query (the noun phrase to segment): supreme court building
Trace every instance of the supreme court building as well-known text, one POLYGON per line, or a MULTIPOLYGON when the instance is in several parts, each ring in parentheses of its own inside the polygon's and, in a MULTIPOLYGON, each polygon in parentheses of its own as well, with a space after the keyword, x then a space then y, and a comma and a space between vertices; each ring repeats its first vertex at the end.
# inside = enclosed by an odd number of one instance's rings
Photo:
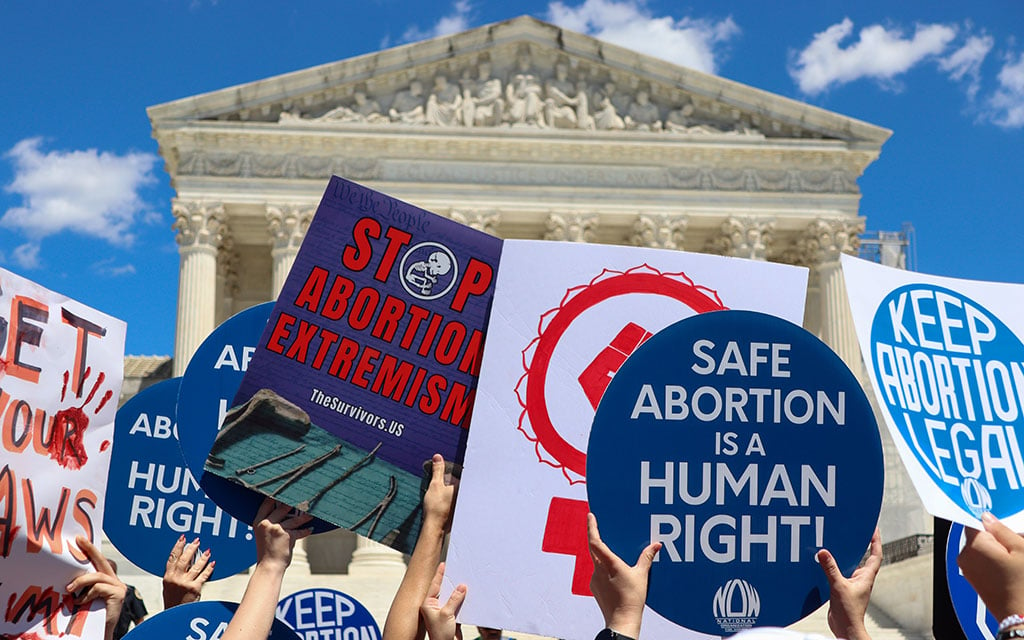
MULTIPOLYGON (((250 306, 273 299, 279 292, 330 175, 336 174, 500 237, 633 245, 703 252, 810 267, 805 326, 829 344, 866 381, 838 264, 840 253, 855 253, 866 222, 860 214, 858 178, 879 155, 890 130, 634 52, 527 17, 520 18, 153 106, 147 111, 176 195, 171 205, 181 261, 174 359, 128 358, 125 390, 134 391, 151 376, 181 375, 195 349, 221 321, 250 306)), ((396 553, 337 535, 322 545, 312 538, 297 568, 316 583, 367 577, 397 585, 403 567, 396 553)), ((921 631, 930 625, 930 554, 922 553, 884 567, 875 594, 876 608, 905 630, 921 631)), ((932 527, 883 427, 887 478, 881 529, 884 541, 922 540, 932 527)), ((368 596, 381 623, 390 597, 387 588, 368 596)), ((817 626, 800 627, 828 633, 819 614, 817 626)))

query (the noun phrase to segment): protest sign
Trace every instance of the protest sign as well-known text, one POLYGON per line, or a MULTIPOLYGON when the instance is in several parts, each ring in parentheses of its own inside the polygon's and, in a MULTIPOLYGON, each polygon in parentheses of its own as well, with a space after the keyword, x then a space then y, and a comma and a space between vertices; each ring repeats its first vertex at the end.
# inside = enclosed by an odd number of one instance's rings
POLYGON ((282 599, 277 606, 276 617, 287 624, 304 640, 380 640, 380 630, 372 615, 366 607, 349 595, 335 590, 323 588, 313 588, 294 593, 282 599))
POLYGON ((987 510, 1016 531, 1024 531, 1024 457, 1021 440, 1024 425, 1024 285, 959 280, 903 271, 844 256, 842 265, 859 343, 877 398, 901 458, 926 509, 935 516, 980 529, 980 514, 987 510))
MULTIPOLYGON (((184 640, 217 640, 223 635, 239 605, 237 603, 218 601, 206 601, 189 603, 176 606, 149 617, 124 636, 125 640, 150 640, 154 638, 180 638, 184 640)), ((299 636, 286 624, 274 618, 268 640, 300 640, 299 636)))
MULTIPOLYGON (((585 482, 587 441, 595 409, 612 375, 643 340, 678 320, 702 312, 727 308, 754 309, 801 321, 808 271, 798 267, 674 251, 590 244, 508 240, 504 245, 471 430, 448 555, 446 586, 464 582, 472 587, 460 615, 464 622, 574 640, 592 637, 604 624, 588 588, 592 568, 586 541, 587 488, 585 482)), ((686 637, 688 633, 650 610, 645 615, 645 634, 686 637)))
POLYGON ((949 593, 954 612, 967 640, 994 640, 997 634, 999 621, 989 612, 980 597, 964 576, 957 563, 957 559, 965 544, 965 528, 962 524, 953 523, 950 528, 945 551, 944 565, 949 593))
POLYGON ((871 406, 854 375, 829 347, 797 325, 770 315, 747 311, 717 311, 687 318, 655 334, 635 351, 616 373, 599 404, 587 448, 587 482, 590 508, 599 522, 602 538, 614 552, 632 562, 651 541, 663 543, 651 569, 647 605, 682 626, 708 634, 730 634, 755 626, 787 626, 810 614, 828 600, 829 585, 814 555, 827 547, 846 576, 858 566, 875 528, 882 501, 883 469, 881 442, 871 406))
POLYGON ((111 543, 131 562, 154 575, 164 575, 170 550, 182 534, 189 542, 198 538, 201 550, 209 550, 211 559, 216 563, 210 579, 214 580, 238 574, 255 562, 255 548, 251 526, 224 513, 203 491, 185 463, 178 442, 176 407, 181 379, 174 377, 140 391, 117 412, 105 502, 103 529, 111 543))
POLYGON ((65 593, 65 587, 74 576, 95 570, 74 542, 78 534, 98 545, 103 515, 102 502, 113 434, 112 426, 123 376, 124 323, 9 272, 0 269, 0 439, 2 446, 0 473, 0 601, 7 607, 0 623, 0 633, 16 637, 25 633, 41 639, 53 638, 100 637, 104 626, 103 602, 97 601, 86 608, 75 607, 65 593))
MULTIPOLYGON (((222 426, 233 396, 237 391, 255 350, 255 346, 266 325, 273 303, 256 305, 236 314, 219 325, 203 342, 192 357, 181 380, 176 408, 181 452, 192 476, 199 479, 200 487, 220 508, 240 522, 251 523, 265 497, 259 493, 204 471, 207 455, 222 426)), ((315 519, 311 525, 316 533, 334 529, 333 525, 315 519)))
POLYGON ((256 490, 403 551, 410 552, 419 533, 425 464, 435 452, 461 462, 483 345, 483 338, 501 240, 334 176, 325 192, 208 460, 207 471, 256 490))

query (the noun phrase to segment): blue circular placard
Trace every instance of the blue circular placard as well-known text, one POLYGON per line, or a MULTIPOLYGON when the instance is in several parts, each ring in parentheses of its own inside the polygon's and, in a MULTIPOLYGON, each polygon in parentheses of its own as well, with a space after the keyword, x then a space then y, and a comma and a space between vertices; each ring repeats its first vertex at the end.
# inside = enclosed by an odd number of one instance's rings
MULTIPOLYGON (((204 464, 218 432, 224 416, 229 409, 265 327, 274 303, 269 302, 251 307, 231 317, 216 328, 203 342, 192 357, 182 378, 177 401, 177 413, 180 445, 186 464, 209 497, 226 512, 243 522, 252 522, 264 498, 262 494, 204 471, 204 464)), ((320 520, 313 520, 312 526, 315 533, 338 528, 320 520)))
POLYGON ((110 541, 128 560, 154 575, 164 575, 169 553, 180 535, 185 535, 189 542, 196 538, 200 539, 200 551, 209 549, 216 564, 211 579, 228 577, 248 568, 256 559, 251 527, 225 513, 206 496, 185 464, 178 446, 175 412, 181 378, 174 378, 143 389, 117 411, 105 502, 103 529, 110 541))
POLYGON ((998 630, 998 622, 987 609, 974 589, 962 574, 957 563, 957 559, 964 544, 964 526, 954 522, 950 527, 945 552, 945 564, 947 581, 950 598, 955 614, 967 640, 994 640, 998 630))
POLYGON ((278 619, 284 621, 303 638, 335 638, 339 640, 379 640, 380 630, 374 618, 365 606, 347 594, 335 590, 323 588, 313 588, 294 593, 282 599, 277 606, 276 615, 278 619))
POLYGON ((876 526, 883 492, 883 464, 880 438, 870 406, 854 375, 825 344, 796 325, 770 315, 745 311, 716 311, 690 317, 657 333, 628 358, 608 386, 596 413, 587 451, 587 484, 590 507, 598 519, 602 536, 613 551, 632 564, 650 540, 664 543, 651 571, 647 606, 686 628, 713 635, 727 635, 752 626, 787 626, 812 612, 829 598, 828 584, 814 556, 821 547, 829 549, 846 575, 858 565, 876 526))
MULTIPOLYGON (((156 638, 180 638, 190 640, 215 640, 222 636, 239 604, 220 601, 201 601, 176 606, 149 617, 125 636, 125 640, 150 640, 156 638)), ((267 640, 302 640, 287 624, 275 618, 267 640)))
POLYGON ((872 359, 879 392, 894 423, 922 470, 953 503, 978 519, 985 510, 1000 518, 1010 517, 1024 508, 1024 459, 1020 437, 1024 437, 1024 347, 1018 337, 996 316, 971 299, 955 291, 919 282, 896 289, 880 303, 871 328, 872 359))

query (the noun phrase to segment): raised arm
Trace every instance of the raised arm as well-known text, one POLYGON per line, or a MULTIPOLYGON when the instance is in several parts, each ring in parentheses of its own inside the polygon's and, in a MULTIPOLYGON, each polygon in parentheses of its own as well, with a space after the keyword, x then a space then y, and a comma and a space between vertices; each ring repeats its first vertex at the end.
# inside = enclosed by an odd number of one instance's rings
POLYGON ((635 639, 639 638, 641 624, 647 593, 649 573, 655 556, 661 548, 661 542, 649 544, 642 552, 633 566, 628 565, 611 550, 600 538, 596 517, 591 512, 588 516, 588 539, 590 552, 594 565, 594 572, 591 579, 590 588, 604 617, 606 627, 620 636, 635 639))
POLYGON ((832 555, 825 549, 819 550, 816 557, 830 585, 830 595, 828 617, 829 626, 834 635, 845 640, 871 640, 865 625, 865 617, 873 585, 882 561, 882 545, 879 532, 876 528, 871 540, 869 555, 863 566, 857 568, 848 579, 844 577, 832 555))
POLYGON ((290 563, 295 542, 311 534, 312 528, 302 528, 312 520, 312 516, 305 514, 290 516, 291 507, 267 498, 259 508, 254 525, 254 531, 257 554, 257 564, 251 575, 244 595, 221 640, 248 640, 256 638, 266 638, 270 633, 285 571, 290 563))
POLYGON ((85 573, 72 580, 66 587, 68 593, 72 595, 76 605, 82 605, 98 598, 105 600, 106 616, 104 640, 112 640, 120 615, 127 589, 126 585, 119 580, 110 564, 97 547, 83 536, 77 536, 75 541, 80 550, 87 556, 93 565, 94 571, 90 573, 85 573))
POLYGON ((420 617, 420 607, 427 595, 438 567, 445 534, 449 527, 455 492, 454 483, 445 482, 445 461, 439 453, 432 457, 432 478, 423 499, 424 515, 420 535, 409 561, 407 569, 387 616, 381 640, 421 640, 426 629, 420 617))
POLYGON ((210 550, 197 554, 200 545, 198 537, 187 545, 182 535, 173 546, 167 562, 163 579, 163 600, 165 609, 199 600, 203 586, 212 574, 216 562, 210 560, 210 550))

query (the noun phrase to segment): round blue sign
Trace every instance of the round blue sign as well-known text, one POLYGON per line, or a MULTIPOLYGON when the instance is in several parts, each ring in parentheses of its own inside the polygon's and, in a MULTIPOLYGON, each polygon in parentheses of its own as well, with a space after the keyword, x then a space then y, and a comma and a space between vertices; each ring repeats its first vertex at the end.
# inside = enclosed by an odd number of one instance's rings
POLYGON ((825 344, 798 326, 776 317, 747 311, 713 311, 675 323, 648 339, 616 373, 600 402, 590 435, 586 469, 590 509, 596 514, 604 541, 621 557, 632 563, 650 541, 664 544, 652 567, 647 604, 661 615, 691 630, 724 636, 754 626, 786 626, 813 612, 830 597, 828 585, 814 554, 827 547, 847 575, 858 565, 876 526, 883 492, 883 464, 880 438, 871 408, 853 373, 825 344))
POLYGON ((988 610, 974 589, 962 574, 957 563, 957 558, 965 543, 965 528, 962 524, 953 523, 949 531, 945 553, 945 564, 948 589, 954 612, 967 640, 994 640, 998 630, 998 622, 988 610))
MULTIPOLYGON (((181 638, 187 640, 217 640, 222 636, 239 605, 235 603, 219 601, 200 601, 176 606, 149 617, 125 636, 125 640, 146 640, 154 638, 181 638)), ((289 626, 275 618, 267 640, 301 640, 289 626)))
MULTIPOLYGON (((186 464, 207 495, 225 511, 240 521, 251 523, 266 496, 204 471, 204 464, 226 414, 230 408, 262 334, 274 304, 269 302, 251 307, 231 317, 216 328, 203 342, 192 357, 181 380, 177 403, 179 442, 186 464)), ((315 519, 311 525, 316 533, 331 530, 337 526, 315 519)))
POLYGON ((358 601, 342 592, 324 588, 314 588, 297 592, 284 598, 279 602, 276 612, 277 618, 285 622, 302 638, 318 640, 322 638, 330 638, 340 640, 380 640, 380 630, 371 613, 358 601))
POLYGON ((179 447, 174 444, 178 439, 175 411, 181 378, 173 378, 147 388, 137 394, 117 411, 105 502, 103 529, 110 541, 128 560, 154 575, 164 575, 169 552, 180 536, 185 535, 188 541, 199 538, 201 550, 209 549, 216 564, 211 579, 228 577, 246 569, 256 560, 251 526, 228 515, 206 496, 185 464, 179 447))
POLYGON ((895 425, 925 474, 954 504, 978 519, 987 510, 998 518, 1009 517, 1024 509, 1024 457, 1019 436, 1024 434, 1024 344, 999 318, 971 299, 955 291, 918 282, 894 290, 881 302, 872 323, 871 344, 873 365, 879 391, 895 425))

